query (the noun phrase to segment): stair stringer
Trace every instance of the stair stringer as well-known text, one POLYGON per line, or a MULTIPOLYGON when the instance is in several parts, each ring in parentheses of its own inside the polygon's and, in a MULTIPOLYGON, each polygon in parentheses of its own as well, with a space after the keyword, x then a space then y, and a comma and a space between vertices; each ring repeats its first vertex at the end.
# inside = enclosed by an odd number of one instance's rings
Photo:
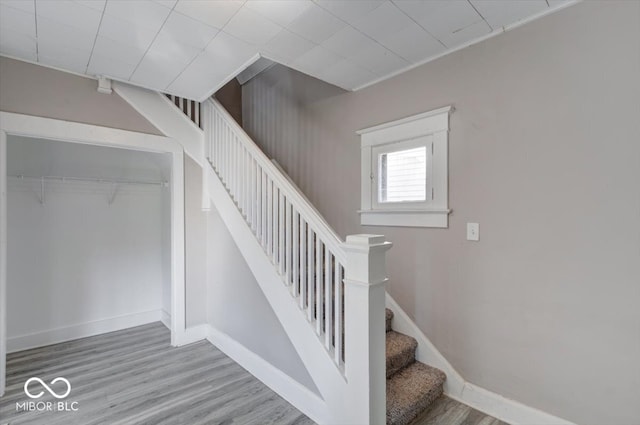
MULTIPOLYGON (((288 336, 304 365, 319 391, 326 406, 326 415, 322 418, 322 422, 330 424, 338 423, 342 424, 357 423, 357 419, 352 415, 355 410, 349 403, 349 390, 356 391, 353 388, 349 389, 346 379, 328 354, 323 344, 298 306, 278 272, 258 241, 220 179, 211 167, 205 167, 205 171, 210 197, 262 291, 288 336)), ((305 406, 295 406, 304 412, 305 406)))

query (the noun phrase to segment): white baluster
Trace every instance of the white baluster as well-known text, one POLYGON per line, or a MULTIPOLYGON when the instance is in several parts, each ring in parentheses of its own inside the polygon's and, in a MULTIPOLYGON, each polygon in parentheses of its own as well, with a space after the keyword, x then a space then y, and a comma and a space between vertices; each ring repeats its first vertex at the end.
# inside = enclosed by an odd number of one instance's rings
POLYGON ((335 302, 334 310, 335 312, 335 319, 334 324, 335 328, 334 333, 335 337, 334 342, 334 359, 337 365, 341 366, 343 362, 342 350, 343 332, 343 318, 342 314, 343 310, 342 306, 343 302, 343 293, 342 289, 343 285, 342 280, 342 265, 336 262, 334 270, 335 294, 334 298, 335 302))
POLYGON ((307 227, 307 286, 308 298, 307 303, 308 307, 308 317, 307 317, 310 322, 313 321, 314 315, 314 303, 315 299, 314 294, 315 294, 314 281, 314 270, 315 266, 314 257, 314 234, 312 230, 310 224, 307 227))
POLYGON ((278 227, 278 255, 279 273, 284 276, 285 270, 285 209, 284 196, 282 191, 278 190, 279 195, 278 208, 278 220, 279 218, 278 227))
POLYGON ((307 294, 306 286, 307 268, 307 263, 306 246, 307 248, 306 237, 307 233, 306 228, 306 223, 301 215, 300 220, 299 236, 300 234, 299 253, 300 262, 299 273, 300 297, 299 299, 300 307, 304 310, 306 304, 307 294))
POLYGON ((285 259, 285 267, 286 281, 287 285, 292 285, 292 234, 292 230, 293 225, 292 220, 292 205, 285 198, 285 210, 286 214, 285 219, 285 248, 286 252, 285 259))
POLYGON ((333 305, 335 301, 333 297, 332 278, 332 265, 333 257, 325 245, 325 267, 324 278, 325 304, 324 308, 325 316, 325 324, 324 328, 325 334, 325 347, 331 351, 333 324, 333 305))
POLYGON ((272 260, 273 248, 273 216, 273 185, 270 179, 267 182, 267 220, 266 224, 267 230, 267 254, 272 260))
POLYGON ((322 281, 323 259, 323 251, 321 242, 319 236, 316 234, 315 261, 316 268, 315 275, 315 282, 316 288, 315 292, 316 296, 316 333, 320 336, 322 332, 323 310, 323 298, 322 281))
POLYGON ((299 261, 299 248, 300 250, 299 241, 299 214, 292 205, 293 220, 292 229, 292 259, 291 266, 293 286, 294 296, 298 296, 300 291, 299 282, 299 272, 300 268, 299 261))
POLYGON ((268 220, 268 194, 267 177, 266 172, 262 169, 262 190, 263 194, 262 205, 262 216, 261 220, 262 224, 262 240, 261 238, 263 248, 267 251, 268 241, 268 230, 267 226, 268 220))

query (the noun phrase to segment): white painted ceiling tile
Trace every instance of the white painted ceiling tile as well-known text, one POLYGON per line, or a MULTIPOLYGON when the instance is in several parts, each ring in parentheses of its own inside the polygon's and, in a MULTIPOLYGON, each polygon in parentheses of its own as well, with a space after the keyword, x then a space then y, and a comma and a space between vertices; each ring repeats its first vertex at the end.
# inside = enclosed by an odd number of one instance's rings
POLYGON ((37 56, 35 50, 35 46, 32 52, 30 49, 29 51, 15 48, 8 44, 6 44, 2 41, 0 41, 0 54, 5 56, 17 58, 23 60, 35 62, 37 61, 37 56))
POLYGON ((17 57, 23 57, 29 60, 36 60, 36 42, 35 38, 25 34, 11 30, 2 26, 0 29, 0 52, 17 57))
POLYGON ((285 29, 284 29, 265 45, 262 50, 266 55, 271 57, 275 60, 289 62, 294 60, 306 52, 312 49, 317 45, 285 29))
POLYGON ((0 5, 0 27, 20 33, 35 38, 36 32, 35 15, 25 12, 21 10, 2 5, 0 5))
POLYGON ((391 50, 399 56, 410 62, 415 63, 444 52, 445 48, 441 43, 416 24, 412 22, 400 31, 386 36, 380 40, 381 44, 391 50))
POLYGON ((220 0, 214 1, 192 0, 180 0, 175 6, 174 10, 185 15, 209 25, 213 26, 219 29, 223 28, 224 26, 242 6, 244 2, 243 0, 220 0))
POLYGON ((251 10, 243 7, 238 13, 234 15, 229 22, 224 28, 224 32, 253 45, 261 45, 266 43, 283 29, 278 25, 270 21, 266 18, 251 10))
POLYGON ((372 44, 376 44, 376 42, 351 26, 346 26, 322 43, 322 46, 345 57, 348 57, 369 46, 372 44))
POLYGON ((137 26, 129 21, 120 19, 109 15, 104 15, 99 30, 99 34, 110 39, 126 44, 128 43, 141 50, 146 50, 153 40, 157 33, 138 26, 137 26))
POLYGON ((100 56, 117 58, 122 62, 133 65, 137 65, 143 57, 146 51, 146 49, 139 48, 132 44, 127 44, 102 36, 98 36, 96 40, 94 50, 93 48, 93 53, 100 56))
POLYGON ((321 74, 334 65, 344 59, 343 57, 321 46, 316 46, 292 62, 292 66, 305 72, 310 73, 315 76, 321 75, 321 74))
POLYGON ((38 50, 38 62, 80 73, 85 73, 90 56, 90 52, 74 49, 59 45, 50 44, 48 45, 39 45, 38 50))
POLYGON ((177 0, 153 0, 154 2, 159 4, 165 7, 172 9, 174 8, 177 2, 177 0))
POLYGON ((322 74, 322 78, 331 83, 346 90, 353 90, 353 89, 377 78, 374 74, 346 59, 342 60, 337 62, 325 70, 322 74))
POLYGON ((313 5, 310 0, 249 0, 245 3, 245 7, 250 9, 256 12, 274 22, 285 27, 301 15, 308 8, 313 5))
POLYGON ((221 69, 222 68, 236 69, 247 61, 252 57, 258 55, 258 50, 254 47, 224 32, 220 32, 209 44, 206 48, 204 53, 216 59, 217 65, 215 68, 221 69))
POLYGON ((94 9, 100 12, 101 13, 103 12, 106 5, 106 0, 74 0, 75 2, 87 7, 94 9))
POLYGON ((400 31, 410 25, 417 25, 406 14, 389 2, 382 3, 382 5, 353 22, 353 26, 375 40, 379 41, 384 38, 400 31))
POLYGON ((353 1, 331 0, 316 0, 316 2, 319 6, 348 23, 352 23, 381 5, 386 1, 384 0, 361 0, 353 1))
POLYGON ((33 1, 17 0, 0 0, 0 5, 5 6, 23 11, 31 14, 35 14, 35 5, 33 1))
POLYGON ((240 72, 239 68, 248 66, 250 61, 258 58, 255 50, 241 41, 224 33, 220 32, 209 45, 180 75, 166 90, 170 93, 182 93, 187 98, 199 100, 212 93, 224 84, 228 80, 240 72))
POLYGON ((515 1, 493 0, 471 0, 473 5, 494 30, 514 23, 522 19, 543 11, 548 8, 547 4, 545 0, 525 0, 515 1))
POLYGON ((144 28, 149 31, 157 33, 160 29, 167 18, 171 10, 157 3, 144 0, 129 0, 125 1, 115 0, 109 0, 104 11, 105 15, 111 16, 134 23, 138 27, 144 28))
POLYGON ((163 89, 169 85, 177 78, 187 65, 176 62, 163 55, 147 54, 142 61, 132 76, 131 81, 147 87, 155 87, 163 89))
POLYGON ((146 56, 150 56, 158 62, 161 58, 167 62, 173 62, 183 66, 191 62, 202 50, 188 45, 182 44, 174 38, 165 34, 161 31, 152 44, 147 52, 146 56))
POLYGON ((395 5, 414 20, 436 38, 440 39, 440 36, 449 37, 454 33, 483 20, 481 16, 474 9, 469 2, 465 1, 437 0, 428 1, 418 0, 394 0, 395 5))
POLYGON ((315 43, 319 44, 346 26, 345 23, 317 5, 313 4, 287 27, 290 30, 315 43))
POLYGON ((179 13, 173 11, 162 28, 161 33, 174 39, 178 42, 201 49, 205 47, 218 32, 218 29, 205 24, 179 13))
POLYGON ((453 48, 470 42, 475 39, 482 37, 492 32, 491 27, 483 20, 481 20, 456 32, 445 35, 438 36, 438 39, 442 42, 449 48, 453 48))
POLYGON ((548 3, 550 8, 555 8, 564 6, 570 4, 575 3, 575 0, 547 0, 548 3))
POLYGON ((75 27, 68 26, 47 18, 42 17, 38 17, 37 21, 38 27, 38 45, 43 46, 58 45, 79 50, 85 52, 90 53, 93 47, 95 36, 95 29, 93 33, 88 33, 75 27))
POLYGON ((384 76, 409 65, 409 63, 392 52, 377 44, 372 44, 349 58, 358 65, 361 66, 379 76, 384 76))
POLYGON ((68 0, 37 0, 36 5, 36 14, 40 17, 44 17, 69 26, 75 27, 87 33, 91 33, 95 34, 101 19, 102 13, 97 10, 80 3, 68 0))
POLYGON ((87 72, 91 76, 102 75, 119 80, 127 81, 135 69, 137 64, 129 64, 112 57, 98 55, 94 52, 90 60, 87 72))

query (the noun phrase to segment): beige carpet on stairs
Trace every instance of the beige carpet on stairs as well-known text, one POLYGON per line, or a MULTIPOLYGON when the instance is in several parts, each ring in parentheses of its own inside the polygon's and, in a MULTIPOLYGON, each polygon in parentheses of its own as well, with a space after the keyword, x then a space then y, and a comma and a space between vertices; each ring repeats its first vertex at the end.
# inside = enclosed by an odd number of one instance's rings
POLYGON ((415 354, 418 345, 416 340, 409 336, 393 331, 392 326, 393 312, 386 308, 386 371, 387 381, 386 388, 387 396, 386 405, 387 415, 386 422, 390 425, 408 425, 417 417, 430 408, 431 404, 443 393, 443 385, 447 376, 440 370, 416 361, 415 354))

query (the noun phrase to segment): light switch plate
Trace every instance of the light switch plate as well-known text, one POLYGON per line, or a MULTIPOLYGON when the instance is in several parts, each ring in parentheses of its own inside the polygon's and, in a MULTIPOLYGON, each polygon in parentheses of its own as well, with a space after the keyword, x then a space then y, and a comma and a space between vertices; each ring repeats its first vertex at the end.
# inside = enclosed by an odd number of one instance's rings
POLYGON ((472 241, 479 241, 479 223, 467 223, 467 240, 472 241))

